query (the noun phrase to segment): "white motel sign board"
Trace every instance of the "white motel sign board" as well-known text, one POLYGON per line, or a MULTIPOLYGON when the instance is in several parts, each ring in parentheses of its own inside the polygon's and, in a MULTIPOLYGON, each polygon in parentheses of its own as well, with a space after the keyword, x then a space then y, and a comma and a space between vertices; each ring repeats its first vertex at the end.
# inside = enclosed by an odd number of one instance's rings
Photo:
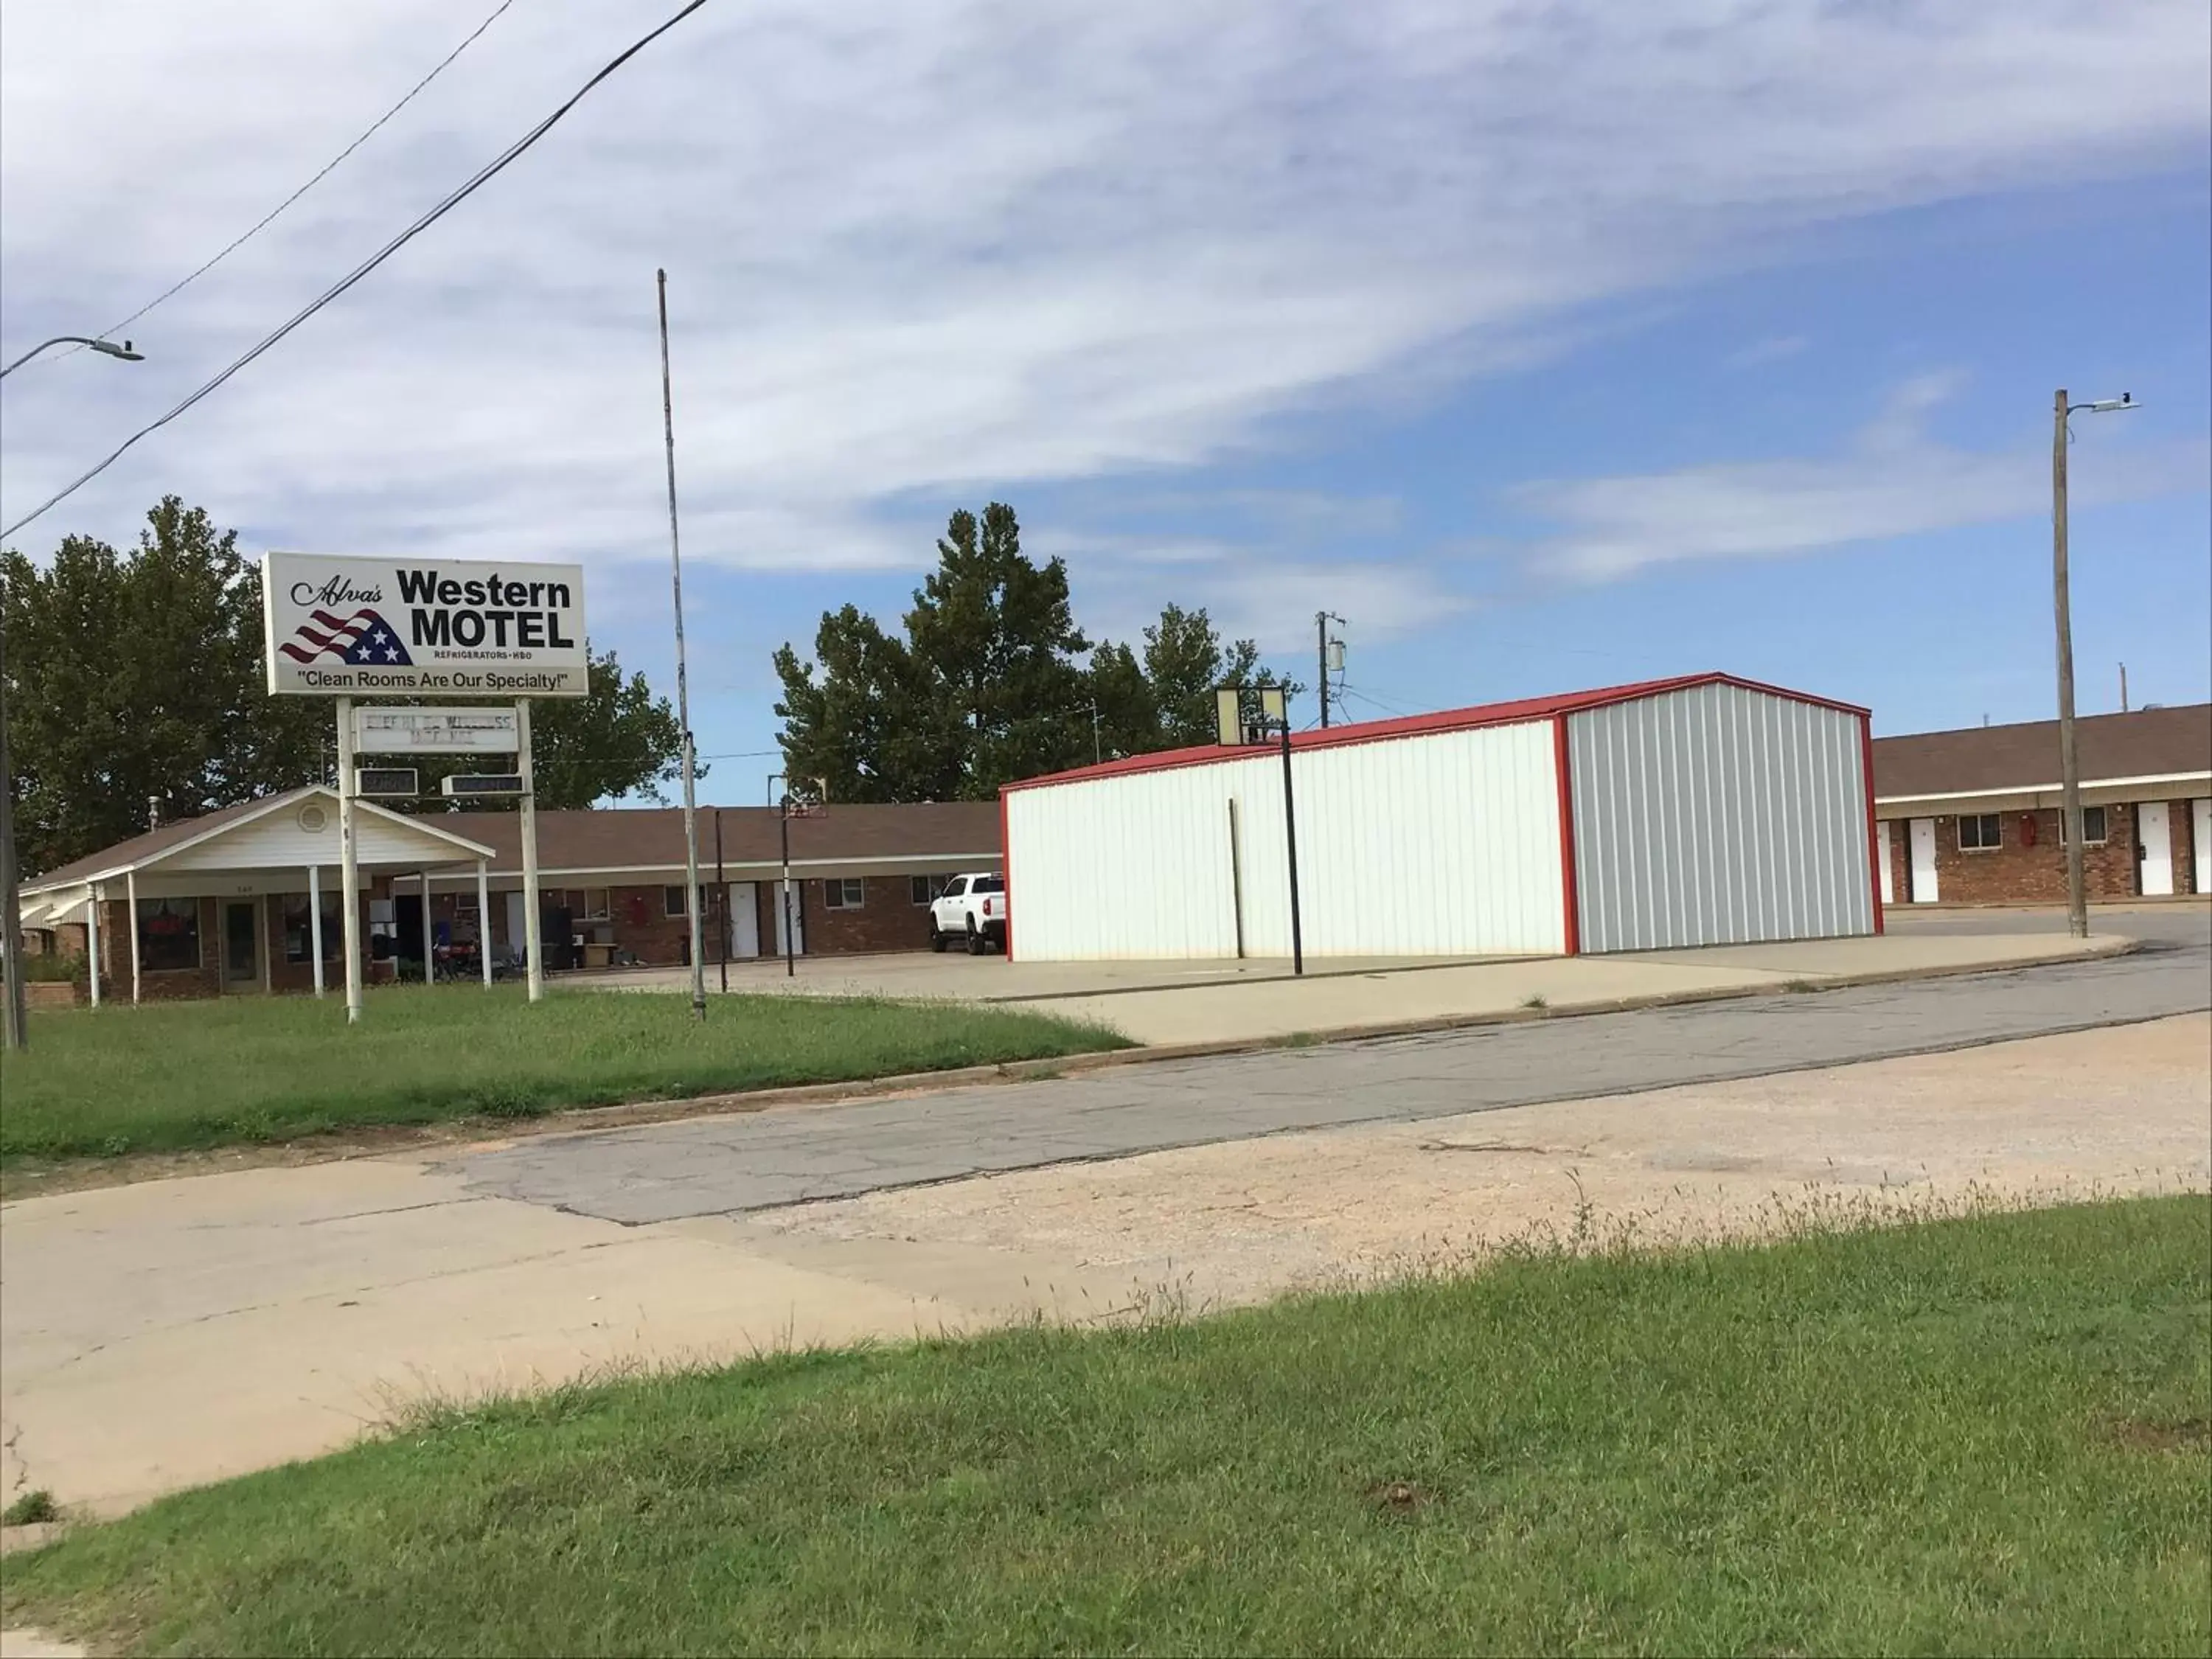
POLYGON ((271 551, 264 561, 264 646, 270 693, 343 696, 406 696, 497 697, 582 696, 589 691, 581 568, 576 565, 328 556, 271 551))
POLYGON ((417 753, 519 753, 519 715, 512 706, 502 708, 384 707, 356 705, 352 710, 356 752, 370 755, 417 753))

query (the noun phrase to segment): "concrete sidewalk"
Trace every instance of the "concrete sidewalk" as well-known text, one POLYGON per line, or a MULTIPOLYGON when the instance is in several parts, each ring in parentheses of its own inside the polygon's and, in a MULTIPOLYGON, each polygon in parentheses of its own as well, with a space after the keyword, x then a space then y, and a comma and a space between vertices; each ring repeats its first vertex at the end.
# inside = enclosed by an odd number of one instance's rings
POLYGON ((2120 953, 2134 947, 2125 939, 2007 935, 1893 934, 1881 937, 1575 957, 1534 957, 1408 969, 1400 965, 1299 979, 1285 976, 1095 995, 1030 999, 1007 1005, 1102 1024, 1148 1046, 1263 1041, 1308 1034, 1324 1035, 1470 1023, 1537 1006, 1559 1011, 1632 1006, 1704 996, 1757 994, 1790 987, 1849 984, 2039 964, 2120 953))
MULTIPOLYGON (((1628 1006, 1683 998, 2029 965, 2125 951, 2130 941, 2113 936, 2078 941, 2063 933, 1903 932, 1885 936, 1603 956, 1489 958, 1310 958, 1301 978, 1285 959, 1040 963, 915 953, 854 958, 805 958, 788 979, 781 963, 732 965, 732 993, 994 1004, 1103 1024, 1147 1046, 1226 1044, 1480 1019, 1540 1006, 1559 1010, 1628 1006)), ((687 972, 659 969, 568 978, 564 982, 586 988, 666 992, 689 988, 687 972)))

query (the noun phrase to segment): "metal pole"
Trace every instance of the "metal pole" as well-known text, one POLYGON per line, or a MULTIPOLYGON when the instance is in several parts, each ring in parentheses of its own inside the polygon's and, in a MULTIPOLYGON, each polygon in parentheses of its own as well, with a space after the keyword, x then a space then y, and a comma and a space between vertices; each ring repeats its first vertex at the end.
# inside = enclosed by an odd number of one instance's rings
POLYGON ((130 919, 131 987, 131 1000, 134 1006, 142 1002, 142 965, 135 868, 126 871, 126 907, 130 919))
POLYGON ((531 736, 528 700, 516 701, 518 760, 522 792, 520 799, 520 830, 525 902, 525 930, 528 1001, 537 1003, 544 998, 544 973, 531 736))
POLYGON ((362 968, 360 932, 360 887, 355 803, 356 780, 351 699, 343 697, 337 699, 337 719, 343 951, 345 955, 347 1019, 349 1024, 360 1022, 363 1009, 362 968))
POLYGON ((1328 675, 1327 626, 1330 613, 1323 611, 1316 613, 1320 721, 1321 728, 1328 729, 1330 720, 1330 691, 1328 675))
POLYGON ((787 978, 795 977, 795 932, 793 921, 793 895, 788 829, 789 815, 787 800, 779 805, 781 850, 781 898, 787 978))
POLYGON ((2126 665, 2123 662, 2118 665, 2120 690, 2121 712, 2124 714, 2130 712, 2128 678, 2126 665))
POLYGON ((728 891, 724 866, 721 811, 718 806, 714 812, 716 876, 716 889, 720 911, 718 942, 718 966, 720 993, 726 994, 728 989, 727 971, 730 933, 734 919, 729 910, 728 891))
POLYGON ((89 998, 91 1006, 95 1008, 101 1006, 102 998, 99 943, 100 891, 97 885, 88 884, 88 962, 89 978, 89 998))
MULTIPOLYGON (((0 616, 0 886, 5 892, 0 898, 0 975, 4 975, 5 1040, 8 1048, 20 1052, 27 1047, 27 1000, 25 988, 18 872, 12 811, 13 775, 9 756, 5 702, 5 616, 0 616)), ((4 597, 0 597, 0 609, 4 609, 4 597)))
POLYGON ((692 1011, 695 1018, 704 1019, 706 1007, 696 830, 695 743, 688 716, 688 696, 672 427, 672 402, 668 336, 665 270, 656 271, 664 402, 664 425, 672 553, 672 568, 679 726, 681 732, 692 1011))
POLYGON ((1303 951, 1292 773, 1292 755, 1290 723, 1286 716, 1281 726, 1281 748, 1291 935, 1295 975, 1303 975, 1303 951))
POLYGON ((307 868, 313 994, 319 999, 325 994, 325 974, 324 960, 324 936, 320 910, 319 872, 318 864, 311 863, 307 868))
POLYGON ((2088 936, 2082 841, 2083 829, 2075 720, 2075 696, 2068 560, 2067 392, 2062 388, 2055 393, 2052 465, 2053 496, 2053 571, 2063 804, 2069 933, 2075 937, 2088 936))
POLYGON ((494 984, 493 965, 490 954, 491 926, 489 906, 488 862, 481 859, 477 861, 476 870, 478 915, 478 950, 482 985, 489 990, 494 984))

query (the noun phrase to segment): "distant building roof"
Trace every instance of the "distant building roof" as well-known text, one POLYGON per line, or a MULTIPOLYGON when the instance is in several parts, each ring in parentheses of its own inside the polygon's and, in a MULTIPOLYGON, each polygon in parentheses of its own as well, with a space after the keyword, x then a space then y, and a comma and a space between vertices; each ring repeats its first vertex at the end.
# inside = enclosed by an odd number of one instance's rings
MULTIPOLYGON (((1888 799, 2056 789, 2062 777, 2057 720, 2053 720, 1874 738, 1873 748, 1877 799, 1888 799)), ((2193 776, 2212 773, 2212 702, 2080 717, 2075 725, 2081 776, 2085 783, 2193 776)))
MULTIPOLYGON (((1000 856, 1000 809, 995 801, 832 805, 817 817, 793 817, 790 826, 791 854, 797 866, 963 860, 994 866, 1000 856)), ((686 860, 681 808, 651 807, 539 811, 537 814, 539 868, 548 878, 681 872, 686 860)), ((46 890, 140 868, 191 843, 319 793, 335 801, 334 792, 319 786, 288 791, 168 823, 25 881, 26 890, 46 890)), ((404 822, 453 841, 454 860, 471 860, 487 850, 493 871, 512 874, 520 868, 520 815, 515 811, 429 812, 404 815, 404 822)), ((720 814, 724 860, 730 866, 774 864, 781 857, 777 811, 765 805, 697 809, 702 868, 711 870, 714 854, 714 816, 720 814)), ((365 801, 362 805, 384 814, 390 810, 365 801)))

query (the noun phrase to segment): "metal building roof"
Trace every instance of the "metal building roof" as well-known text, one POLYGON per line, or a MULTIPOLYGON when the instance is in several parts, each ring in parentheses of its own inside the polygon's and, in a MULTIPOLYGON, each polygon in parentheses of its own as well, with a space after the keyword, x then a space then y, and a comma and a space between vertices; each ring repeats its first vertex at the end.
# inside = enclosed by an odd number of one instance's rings
MULTIPOLYGON (((1292 734, 1291 747, 1297 752, 1542 720, 1707 685, 1724 684, 1863 716, 1870 712, 1863 707, 1715 671, 1626 684, 1498 702, 1417 715, 1350 724, 1292 734)), ((1139 755, 1010 783, 1002 787, 1002 793, 1023 789, 1250 758, 1258 749, 1214 744, 1139 755)))

